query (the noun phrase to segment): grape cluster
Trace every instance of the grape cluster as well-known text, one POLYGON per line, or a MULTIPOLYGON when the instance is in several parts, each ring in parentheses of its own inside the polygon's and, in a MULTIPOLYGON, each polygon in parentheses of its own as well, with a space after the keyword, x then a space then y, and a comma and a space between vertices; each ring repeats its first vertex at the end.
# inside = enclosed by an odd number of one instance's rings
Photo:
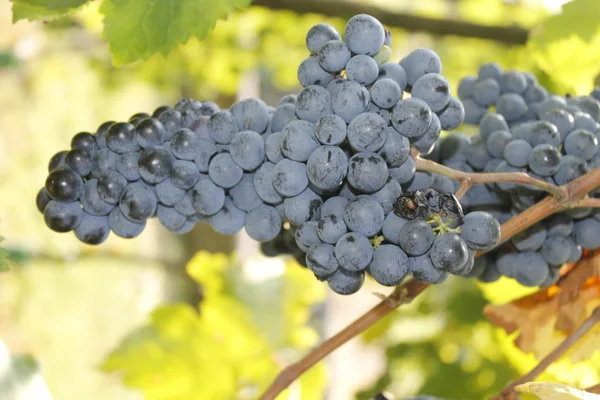
MULTIPOLYGON (((598 91, 589 96, 571 97, 548 95, 541 102, 528 104, 531 113, 528 119, 520 122, 507 121, 506 115, 488 111, 479 119, 479 133, 471 137, 458 133, 452 133, 438 142, 435 150, 429 157, 451 168, 467 172, 524 172, 537 179, 556 185, 563 185, 600 166, 600 156, 598 141, 600 137, 600 102, 592 96, 598 91)), ((477 259, 472 274, 487 282, 494 281, 502 275, 514 278, 521 284, 527 286, 547 286, 556 282, 559 277, 559 269, 563 264, 576 262, 581 258, 584 250, 591 250, 600 247, 600 213, 590 208, 576 208, 551 216, 520 233, 494 251, 477 259)), ((541 200, 547 193, 535 187, 510 183, 499 183, 474 186, 461 202, 467 211, 488 211, 502 223, 541 200)), ((432 187, 438 190, 453 191, 459 184, 446 177, 434 174, 432 187)), ((480 80, 483 72, 490 71, 491 64, 485 64, 480 71, 480 80)), ((463 85, 475 79, 468 77, 462 80, 463 85)), ((513 71, 512 76, 519 75, 513 71)))
POLYGON ((432 174, 415 171, 415 162, 410 156, 411 144, 424 155, 434 151, 442 129, 453 130, 463 122, 463 104, 452 95, 438 55, 429 49, 416 49, 398 63, 389 62, 391 37, 376 18, 362 14, 348 20, 343 40, 335 28, 323 23, 310 28, 306 42, 311 54, 298 68, 298 78, 304 89, 296 95, 285 96, 274 109, 255 97, 241 101, 222 111, 214 103, 184 99, 174 107, 161 107, 151 115, 137 113, 127 122, 107 122, 94 134, 81 132, 73 138, 71 150, 58 153, 50 162, 50 175, 38 195, 38 207, 50 229, 60 232, 73 231, 84 243, 99 244, 113 231, 118 237, 131 238, 140 234, 149 218, 156 217, 167 229, 182 235, 199 222, 208 222, 216 233, 232 235, 244 228, 249 236, 260 243, 265 255, 291 254, 339 294, 351 294, 360 289, 368 272, 378 283, 389 286, 398 285, 408 274, 423 282, 440 283, 450 274, 465 275, 472 271, 475 251, 492 248, 500 238, 500 224, 489 212, 477 211, 463 216, 458 203, 452 201, 451 190, 424 190, 433 186, 432 174))

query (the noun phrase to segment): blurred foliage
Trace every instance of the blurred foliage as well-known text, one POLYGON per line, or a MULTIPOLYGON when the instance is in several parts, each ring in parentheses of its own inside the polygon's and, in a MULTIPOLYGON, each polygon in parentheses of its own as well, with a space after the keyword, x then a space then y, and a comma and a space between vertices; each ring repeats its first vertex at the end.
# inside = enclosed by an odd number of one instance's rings
MULTIPOLYGON (((118 372, 126 385, 140 389, 148 400, 255 398, 269 383, 283 365, 292 361, 317 342, 318 336, 309 324, 309 306, 323 300, 325 288, 296 265, 290 265, 281 276, 275 277, 256 286, 240 275, 240 265, 226 255, 201 252, 189 261, 187 268, 189 275, 201 285, 203 299, 197 312, 190 305, 176 304, 160 306, 152 314, 150 323, 131 334, 109 355, 102 367, 106 372, 118 372), (261 291, 267 291, 269 295, 255 296, 259 286, 261 291), (256 307, 256 301, 262 302, 264 307, 256 307)), ((322 365, 299 379, 299 386, 289 389, 301 392, 305 399, 320 398, 325 384, 322 365)))
MULTIPOLYGON (((0 248, 0 272, 5 271, 9 269, 8 264, 9 252, 3 248, 1 246, 0 248)), ((0 236, 0 245, 4 239, 0 236)))

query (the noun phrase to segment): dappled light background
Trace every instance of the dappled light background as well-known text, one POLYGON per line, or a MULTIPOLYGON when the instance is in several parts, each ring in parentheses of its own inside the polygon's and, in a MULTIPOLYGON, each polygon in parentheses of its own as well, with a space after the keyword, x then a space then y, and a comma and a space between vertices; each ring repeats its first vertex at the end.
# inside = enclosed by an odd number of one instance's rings
MULTIPOLYGON (((373 294, 390 291, 371 282, 357 296, 337 296, 291 259, 265 259, 243 233, 234 238, 219 236, 204 225, 179 238, 152 220, 140 237, 128 241, 112 235, 101 247, 84 246, 71 234, 57 234, 47 229, 33 201, 47 174, 47 162, 53 154, 68 147, 74 133, 95 130, 105 120, 126 120, 136 112, 150 112, 162 104, 174 104, 182 97, 213 100, 224 108, 239 98, 259 96, 273 106, 283 94, 299 92, 296 68, 308 54, 304 41, 310 26, 326 21, 342 32, 346 19, 251 7, 220 22, 205 41, 192 40, 167 55, 154 55, 147 61, 114 68, 106 42, 102 38, 102 18, 95 1, 70 17, 47 23, 21 21, 13 25, 9 0, 0 0, 0 233, 10 254, 10 272, 0 273, 0 337, 9 351, 0 357, 0 372, 22 353, 33 356, 32 376, 41 376, 53 398, 62 400, 205 399, 255 398, 282 367, 298 359, 380 300, 373 294), (221 342, 211 336, 211 330, 219 331, 221 342)), ((531 292, 505 279, 484 286, 468 280, 451 279, 380 322, 341 349, 291 387, 282 399, 367 399, 384 388, 400 397, 422 392, 451 399, 482 399, 500 390, 505 383, 534 366, 537 361, 514 348, 511 338, 482 318, 482 308, 488 302, 501 303, 531 292)), ((505 68, 532 71, 551 92, 588 94, 600 69, 600 45, 573 36, 551 44, 507 45, 496 41, 410 32, 393 26, 393 62, 418 46, 433 48, 443 60, 443 72, 455 89, 461 76, 475 74, 480 63, 495 61, 505 68)), ((462 20, 485 25, 517 25, 532 29, 559 8, 561 2, 536 0, 375 0, 353 2, 421 16, 462 20)), ((600 357, 597 353, 590 361, 573 366, 567 360, 554 364, 542 378, 584 387, 600 381, 600 357)), ((16 389, 2 380, 0 391, 16 389)), ((40 393, 26 399, 45 399, 40 393)))

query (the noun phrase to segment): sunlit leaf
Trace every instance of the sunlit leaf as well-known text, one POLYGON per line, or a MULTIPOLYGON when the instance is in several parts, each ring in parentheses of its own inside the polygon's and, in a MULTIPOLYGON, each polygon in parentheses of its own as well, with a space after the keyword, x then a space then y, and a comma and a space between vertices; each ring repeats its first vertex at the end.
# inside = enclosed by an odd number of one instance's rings
MULTIPOLYGON (((0 272, 5 271, 9 269, 8 264, 8 260, 9 252, 1 247, 0 248, 0 272)), ((0 244, 3 240, 2 236, 0 237, 0 244)))
POLYGON ((548 18, 543 22, 539 32, 533 36, 532 41, 539 47, 544 47, 549 44, 558 40, 566 38, 573 35, 577 36, 584 41, 591 41, 597 33, 600 26, 600 21, 598 11, 598 4, 597 0, 574 0, 562 5, 562 13, 548 18))
POLYGON ((15 22, 24 19, 30 20, 51 19, 63 16, 88 3, 91 0, 12 0, 13 21, 15 22))
POLYGON ((203 39, 214 27, 218 20, 224 18, 231 12, 236 9, 248 6, 252 0, 181 0, 177 1, 165 0, 142 0, 134 1, 112 0, 105 0, 100 9, 105 17, 104 37, 108 40, 114 62, 118 65, 149 58, 153 54, 157 52, 166 54, 179 45, 185 43, 192 37, 203 39))
POLYGON ((582 390, 573 388, 563 384, 551 382, 531 382, 516 386, 515 389, 520 393, 527 393, 535 395, 542 400, 600 400, 600 395, 593 394, 582 390))

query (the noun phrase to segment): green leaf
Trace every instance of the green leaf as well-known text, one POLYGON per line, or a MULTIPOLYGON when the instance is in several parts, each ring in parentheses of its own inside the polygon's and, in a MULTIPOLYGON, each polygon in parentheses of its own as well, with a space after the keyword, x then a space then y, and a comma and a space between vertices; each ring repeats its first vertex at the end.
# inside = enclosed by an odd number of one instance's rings
MULTIPOLYGON (((9 256, 9 252, 1 247, 0 248, 0 272, 5 271, 9 269, 7 261, 9 256)), ((0 243, 4 240, 1 236, 0 238, 0 243)))
POLYGON ((249 6, 252 0, 180 0, 176 1, 166 0, 139 0, 135 1, 119 0, 105 0, 100 9, 105 16, 104 37, 108 40, 114 63, 118 65, 146 59, 158 51, 165 55, 177 46, 185 43, 192 37, 203 39, 213 28, 218 20, 224 18, 233 10, 249 6))
POLYGON ((558 40, 566 38, 572 35, 578 36, 584 41, 591 41, 596 34, 600 25, 600 20, 598 12, 598 0, 574 0, 563 5, 561 14, 550 17, 544 21, 541 28, 541 32, 535 35, 532 39, 539 48, 558 40))
POLYGON ((27 20, 44 20, 57 18, 65 15, 86 4, 89 0, 11 0, 12 2, 13 22, 26 19, 27 20))

